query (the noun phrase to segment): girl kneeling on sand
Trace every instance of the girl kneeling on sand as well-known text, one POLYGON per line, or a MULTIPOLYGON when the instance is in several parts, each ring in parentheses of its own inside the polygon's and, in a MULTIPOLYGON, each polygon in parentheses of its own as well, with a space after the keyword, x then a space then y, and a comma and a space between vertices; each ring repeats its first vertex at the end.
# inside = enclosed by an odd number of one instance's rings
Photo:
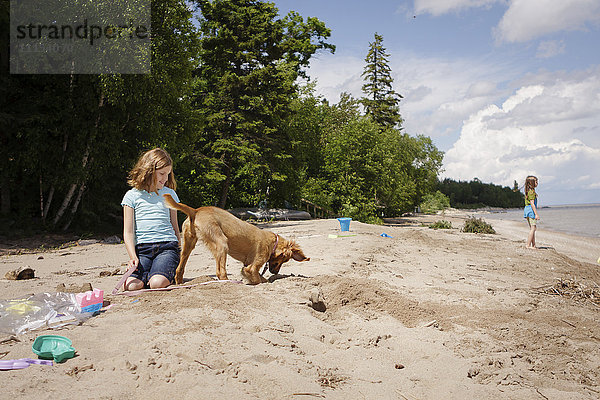
POLYGON ((525 193, 525 199, 524 218, 526 218, 530 228, 530 230, 527 238, 526 247, 532 249, 536 249, 535 241, 535 237, 537 221, 540 219, 537 209, 537 196, 535 189, 538 184, 538 179, 534 176, 527 176, 524 189, 525 193))
POLYGON ((130 172, 128 183, 133 187, 124 196, 122 202, 124 217, 124 229, 123 233, 124 241, 129 258, 129 268, 138 267, 125 282, 125 290, 138 290, 147 286, 151 288, 160 288, 168 286, 173 282, 176 268, 179 262, 180 254, 179 246, 180 236, 176 211, 167 208, 164 203, 162 195, 167 193, 171 195, 175 201, 180 202, 175 190, 176 184, 172 169, 172 160, 167 152, 158 147, 143 154, 130 172))

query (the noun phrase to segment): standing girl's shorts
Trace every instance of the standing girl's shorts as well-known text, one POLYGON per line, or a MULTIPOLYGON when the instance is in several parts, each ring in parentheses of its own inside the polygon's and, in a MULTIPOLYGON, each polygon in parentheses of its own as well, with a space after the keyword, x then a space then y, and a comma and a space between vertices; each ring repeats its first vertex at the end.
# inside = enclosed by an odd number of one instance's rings
POLYGON ((136 252, 139 260, 138 268, 130 275, 140 280, 146 285, 152 276, 159 274, 167 278, 173 284, 176 269, 179 263, 180 255, 179 242, 175 241, 169 242, 143 243, 135 245, 136 252))
POLYGON ((528 222, 530 226, 536 226, 536 223, 535 214, 531 205, 528 205, 524 207, 524 218, 527 219, 528 222))

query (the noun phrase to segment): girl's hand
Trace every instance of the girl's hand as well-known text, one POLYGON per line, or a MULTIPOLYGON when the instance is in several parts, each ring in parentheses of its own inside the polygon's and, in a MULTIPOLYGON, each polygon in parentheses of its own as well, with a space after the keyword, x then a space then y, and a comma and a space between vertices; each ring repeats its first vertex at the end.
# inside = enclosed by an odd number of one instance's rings
POLYGON ((139 260, 136 256, 135 258, 129 260, 128 263, 128 269, 129 269, 135 266, 137 268, 139 264, 139 260))

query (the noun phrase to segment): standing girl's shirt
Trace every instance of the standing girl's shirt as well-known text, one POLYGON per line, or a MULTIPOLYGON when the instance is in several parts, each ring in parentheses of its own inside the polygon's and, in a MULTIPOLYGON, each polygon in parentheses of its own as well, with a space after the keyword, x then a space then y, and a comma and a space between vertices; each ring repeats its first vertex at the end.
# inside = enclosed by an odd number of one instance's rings
POLYGON ((537 195, 534 189, 529 189, 529 190, 525 196, 524 218, 530 218, 535 219, 536 216, 531 205, 533 203, 537 210, 537 195))
POLYGON ((154 192, 132 188, 125 194, 121 203, 122 206, 128 206, 134 209, 135 235, 135 244, 176 241, 178 240, 170 220, 170 210, 165 206, 163 194, 170 194, 176 202, 179 202, 179 198, 174 190, 165 186, 158 190, 158 194, 154 192))

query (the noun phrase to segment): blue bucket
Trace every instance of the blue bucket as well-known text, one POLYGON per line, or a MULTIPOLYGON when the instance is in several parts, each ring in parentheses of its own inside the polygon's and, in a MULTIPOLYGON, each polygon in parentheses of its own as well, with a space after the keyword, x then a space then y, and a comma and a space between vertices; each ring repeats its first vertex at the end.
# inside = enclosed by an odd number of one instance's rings
POLYGON ((337 218, 337 219, 340 223, 340 227, 341 231, 349 231, 350 225, 352 218, 346 217, 342 217, 344 218, 337 218))

